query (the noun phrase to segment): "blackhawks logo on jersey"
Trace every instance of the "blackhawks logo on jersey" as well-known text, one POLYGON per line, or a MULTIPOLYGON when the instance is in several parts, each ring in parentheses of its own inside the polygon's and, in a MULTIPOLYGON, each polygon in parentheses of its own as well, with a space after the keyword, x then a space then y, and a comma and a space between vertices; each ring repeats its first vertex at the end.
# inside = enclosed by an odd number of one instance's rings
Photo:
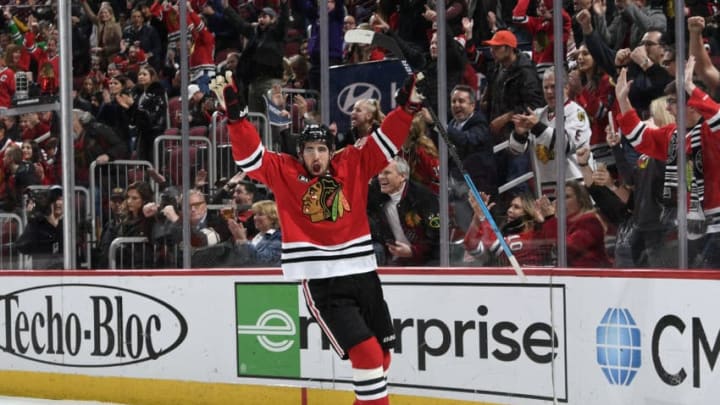
POLYGON ((317 182, 311 185, 304 194, 302 198, 302 212, 309 217, 312 222, 317 222, 325 220, 335 221, 343 216, 346 211, 350 211, 350 206, 342 191, 342 186, 334 179, 330 177, 320 177, 317 182))
POLYGON ((536 151, 535 149, 537 159, 545 164, 549 162, 550 160, 554 160, 554 150, 551 149, 544 145, 539 144, 541 145, 536 145, 536 151))

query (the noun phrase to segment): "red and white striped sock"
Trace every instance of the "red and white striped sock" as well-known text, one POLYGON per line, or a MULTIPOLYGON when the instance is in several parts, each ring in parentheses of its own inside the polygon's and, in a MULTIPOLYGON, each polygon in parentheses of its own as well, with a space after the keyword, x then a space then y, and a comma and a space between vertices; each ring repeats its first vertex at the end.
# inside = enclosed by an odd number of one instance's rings
POLYGON ((351 348, 348 353, 353 369, 353 382, 356 399, 354 405, 389 405, 387 386, 387 382, 384 373, 385 357, 383 351, 375 337, 372 337, 351 348))

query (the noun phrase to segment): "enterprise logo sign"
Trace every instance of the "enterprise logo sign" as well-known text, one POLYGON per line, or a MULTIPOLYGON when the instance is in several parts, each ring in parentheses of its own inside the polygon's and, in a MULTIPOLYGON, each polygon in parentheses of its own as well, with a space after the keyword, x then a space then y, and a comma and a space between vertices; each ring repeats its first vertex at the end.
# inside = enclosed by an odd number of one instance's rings
POLYGON ((237 284, 235 288, 236 303, 237 351, 237 376, 255 376, 300 378, 300 337, 295 323, 299 318, 299 299, 297 284, 237 284))
MULTIPOLYGON (((475 283, 442 283, 388 282, 383 287, 393 313, 393 324, 396 336, 393 352, 394 366, 389 383, 398 387, 501 396, 546 401, 552 400, 555 391, 559 402, 567 402, 567 370, 564 286, 475 283), (551 298, 561 314, 551 321, 544 306, 551 298), (525 311, 516 311, 512 306, 518 294, 522 294, 525 311), (546 380, 554 366, 556 374, 556 388, 549 387, 546 380), (412 382, 399 376, 412 376, 412 382), (421 302, 411 297, 422 296, 421 302), (447 305, 437 306, 444 299, 447 305)), ((331 349, 315 320, 306 312, 301 290, 297 283, 258 283, 235 283, 236 322, 235 327, 237 376, 241 378, 265 378, 298 379, 317 382, 351 383, 352 372, 348 363, 341 361, 331 349)))
POLYGON ((294 321, 287 312, 277 309, 271 309, 262 313, 254 325, 238 325, 238 335, 248 335, 255 336, 261 347, 270 352, 279 353, 289 350, 294 343, 294 339, 282 339, 278 341, 271 340, 270 336, 295 336, 296 330, 294 321))
POLYGON ((617 385, 630 385, 641 365, 641 333, 628 309, 620 308, 608 308, 596 330, 596 342, 597 362, 610 384, 617 385))

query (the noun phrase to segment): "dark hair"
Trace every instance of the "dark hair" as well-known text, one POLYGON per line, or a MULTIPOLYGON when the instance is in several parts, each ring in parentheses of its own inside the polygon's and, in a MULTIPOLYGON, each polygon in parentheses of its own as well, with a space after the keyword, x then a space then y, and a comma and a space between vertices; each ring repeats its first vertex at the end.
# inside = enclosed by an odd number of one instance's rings
POLYGON ((592 200, 586 187, 577 180, 570 180, 566 182, 566 186, 572 189, 578 202, 579 207, 581 212, 586 212, 591 211, 594 207, 592 200))
POLYGON ((126 192, 131 190, 135 190, 139 193, 141 198, 144 203, 152 201, 153 197, 153 192, 151 187, 149 183, 142 181, 136 181, 128 186, 126 192))
POLYGON ((32 153, 30 159, 33 163, 37 163, 41 161, 42 159, 42 152, 40 147, 38 143, 34 140, 26 140, 22 142, 24 143, 28 143, 31 147, 32 149, 32 153))
POLYGON ((243 180, 237 183, 236 187, 240 185, 244 187, 246 192, 253 195, 257 194, 257 186, 252 182, 243 180))
POLYGON ((46 190, 40 190, 30 193, 30 198, 32 198, 35 204, 30 215, 34 218, 44 218, 51 214, 53 209, 53 205, 58 199, 62 197, 62 190, 57 187, 46 190))
POLYGON ((455 92, 455 91, 459 91, 467 93, 469 95, 471 103, 475 103, 476 100, 475 93, 474 89, 470 86, 462 84, 458 84, 452 89, 451 94, 455 92))
POLYGON ((157 72, 152 66, 146 65, 141 67, 138 71, 144 70, 149 73, 151 81, 150 83, 156 82, 159 80, 159 76, 157 72))
MULTIPOLYGON (((665 86, 663 93, 664 96, 673 96, 677 94, 677 84, 675 80, 673 80, 665 86)), ((707 93, 708 91, 707 87, 704 82, 697 80, 692 81, 696 86, 702 90, 707 93)), ((688 97, 689 99, 689 94, 688 97)))
POLYGON ((297 140, 297 151, 298 155, 302 154, 305 144, 304 143, 317 141, 325 143, 325 144, 331 152, 335 150, 335 137, 331 132, 328 127, 324 125, 310 124, 311 125, 306 125, 297 140))
POLYGON ((123 88, 125 88, 128 77, 124 74, 119 74, 109 79, 110 80, 117 80, 121 84, 123 88))
POLYGON ((664 8, 666 4, 666 0, 649 0, 647 3, 651 9, 664 9, 664 8))

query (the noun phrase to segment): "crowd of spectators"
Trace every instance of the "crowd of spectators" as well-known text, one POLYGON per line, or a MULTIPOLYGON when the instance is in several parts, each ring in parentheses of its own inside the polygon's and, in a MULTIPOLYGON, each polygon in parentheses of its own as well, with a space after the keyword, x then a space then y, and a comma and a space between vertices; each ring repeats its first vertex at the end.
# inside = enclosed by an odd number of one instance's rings
MULTIPOLYGON (((690 179, 689 206, 706 218, 693 228, 690 264, 720 268, 720 259, 711 253, 717 241, 714 173, 709 173, 718 111, 701 97, 719 97, 720 74, 715 64, 720 54, 717 0, 688 1, 683 15, 675 15, 671 2, 655 0, 579 0, 563 2, 562 39, 553 36, 553 0, 446 1, 446 21, 438 22, 435 1, 349 0, 343 3, 327 0, 330 65, 402 58, 428 79, 427 107, 435 110, 438 47, 446 48, 449 119, 446 130, 467 171, 500 224, 509 246, 529 265, 555 265, 554 200, 556 188, 566 186, 568 263, 580 267, 675 267, 672 246, 677 244, 676 206, 678 176, 690 179), (689 91, 687 153, 692 168, 682 171, 677 165, 675 117, 678 111, 674 91, 678 86, 689 91), (674 83, 676 65, 674 31, 676 17, 686 21, 691 72, 683 83, 674 83), (344 42, 344 32, 351 29, 375 30, 397 44, 392 49, 344 42), (565 144, 567 178, 557 183, 555 143, 565 144), (565 100, 563 135, 555 125, 555 98, 565 100), (553 42, 562 41, 566 66, 553 66, 553 42), (554 83, 559 74, 566 80, 563 95, 556 95, 554 83), (435 27, 446 23, 448 36, 439 39, 435 27), (530 171, 536 180, 512 182, 530 171)), ((279 115, 288 121, 275 133, 277 148, 294 154, 293 132, 304 124, 324 121, 314 110, 320 77, 319 6, 316 0, 193 0, 188 3, 188 44, 179 43, 179 7, 175 0, 72 1, 73 126, 76 184, 90 188, 90 167, 126 159, 156 163, 156 139, 180 126, 180 47, 189 49, 189 126, 205 128, 201 136, 212 137, 213 114, 223 112, 210 85, 211 79, 228 71, 243 82, 251 113, 279 115)), ((143 236, 148 238, 145 255, 128 254, 126 265, 151 268, 174 262, 179 253, 166 250, 180 245, 180 200, 189 198, 192 216, 194 265, 279 265, 280 225, 264 185, 247 181, 231 166, 215 184, 208 184, 208 166, 193 172, 194 192, 160 201, 155 194, 170 195, 179 187, 179 176, 169 176, 167 168, 156 167, 132 176, 102 175, 117 184, 98 201, 98 210, 108 213, 96 227, 94 266, 108 266, 107 255, 113 237, 143 236), (219 208, 227 198, 234 201, 233 218, 222 218, 219 208)), ((439 131, 428 109, 417 112, 406 146, 373 183, 369 211, 379 262, 394 265, 434 265, 439 262, 439 131)), ((20 213, 45 226, 63 224, 50 207, 59 196, 26 191, 60 184, 62 166, 57 111, 5 116, 0 121, 0 208, 7 213, 20 213), (37 200, 35 212, 24 201, 37 200)), ((22 4, 4 4, 0 32, 0 108, 11 109, 24 99, 56 94, 60 86, 56 2, 35 0, 22 4)), ((458 263, 479 265, 497 264, 498 244, 454 161, 449 162, 452 238, 460 248, 458 263)), ((355 103, 348 128, 329 127, 337 134, 338 154, 345 147, 363 148, 365 136, 377 130, 385 117, 378 100, 366 99, 355 103)), ((47 266, 50 261, 37 259, 33 265, 47 266)))

